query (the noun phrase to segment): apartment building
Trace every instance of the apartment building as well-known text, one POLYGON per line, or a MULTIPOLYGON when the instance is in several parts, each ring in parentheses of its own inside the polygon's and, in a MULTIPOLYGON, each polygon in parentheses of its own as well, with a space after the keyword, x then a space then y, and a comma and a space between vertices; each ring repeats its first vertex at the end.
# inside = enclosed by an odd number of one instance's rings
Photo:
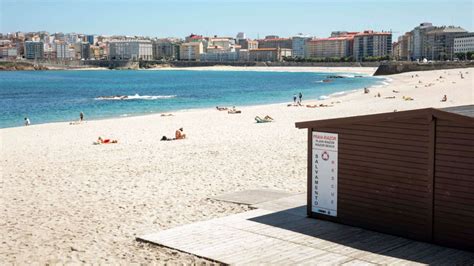
POLYGON ((285 48, 259 48, 257 49, 249 50, 249 61, 268 61, 273 62, 278 61, 282 61, 284 57, 290 57, 292 56, 291 49, 285 48))
POLYGON ((361 61, 368 57, 382 57, 391 55, 392 51, 392 32, 375 32, 371 30, 366 30, 366 31, 358 33, 354 35, 353 48, 353 53, 355 61, 361 61))
POLYGON ((348 57, 352 55, 352 49, 354 37, 352 36, 346 36, 342 37, 336 37, 322 38, 306 41, 306 57, 311 58, 341 58, 348 57))
POLYGON ((474 32, 470 32, 472 33, 467 33, 454 38, 454 53, 461 53, 474 52, 474 32))
POLYGON ((428 60, 454 60, 454 40, 456 37, 460 37, 466 34, 467 32, 466 30, 460 27, 449 26, 447 27, 438 27, 426 33, 426 37, 425 42, 423 45, 423 53, 428 60))
POLYGON ((304 58, 306 54, 305 52, 306 46, 306 42, 310 40, 311 38, 308 36, 302 34, 298 34, 298 35, 292 37, 292 56, 296 58, 296 57, 300 58, 304 58))
POLYGON ((258 41, 254 40, 246 39, 242 39, 238 40, 238 44, 241 46, 241 49, 245 49, 249 50, 254 49, 258 49, 258 41))
POLYGON ((196 61, 200 59, 200 56, 204 51, 202 42, 188 42, 186 43, 182 43, 180 46, 179 55, 179 59, 181 60, 196 61))
POLYGON ((265 39, 258 40, 258 48, 279 48, 292 49, 292 40, 289 38, 274 38, 272 37, 279 37, 277 36, 271 36, 272 38, 270 38, 267 35, 267 38, 265 39))
POLYGON ((28 59, 42 59, 44 56, 44 43, 42 42, 30 41, 26 41, 25 44, 25 58, 28 59))
POLYGON ((412 39, 411 44, 411 52, 410 56, 412 60, 420 60, 426 57, 424 53, 424 49, 423 48, 426 41, 426 33, 431 30, 435 28, 432 24, 433 23, 425 22, 424 23, 420 23, 420 25, 414 28, 411 32, 412 39))
POLYGON ((152 44, 150 40, 115 40, 110 42, 109 43, 109 58, 113 60, 153 60, 152 44))
POLYGON ((179 58, 179 54, 180 46, 177 42, 166 39, 161 39, 163 40, 157 40, 152 43, 153 58, 157 60, 165 59, 168 60, 174 60, 179 58))

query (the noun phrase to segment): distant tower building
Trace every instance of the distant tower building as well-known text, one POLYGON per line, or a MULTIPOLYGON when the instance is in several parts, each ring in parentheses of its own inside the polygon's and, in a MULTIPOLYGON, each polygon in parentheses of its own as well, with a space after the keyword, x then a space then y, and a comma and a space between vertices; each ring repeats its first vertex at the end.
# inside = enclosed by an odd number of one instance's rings
POLYGON ((236 37, 237 41, 240 40, 246 39, 246 36, 244 32, 239 32, 236 37))
POLYGON ((297 35, 292 37, 292 56, 296 58, 296 57, 300 58, 304 58, 305 56, 305 50, 306 42, 311 39, 309 36, 306 36, 300 33, 300 34, 297 35))
POLYGON ((81 43, 80 44, 80 51, 81 59, 89 59, 91 58, 90 49, 91 44, 88 42, 83 42, 81 43))
POLYGON ((28 59, 42 59, 44 55, 44 43, 42 42, 26 41, 25 44, 25 58, 28 59))
POLYGON ((90 45, 94 45, 95 41, 95 36, 93 35, 86 35, 86 40, 90 45))
POLYGON ((423 23, 422 23, 411 31, 412 35, 411 49, 412 53, 410 56, 415 60, 419 59, 423 59, 426 55, 423 54, 423 48, 424 44, 426 41, 426 34, 427 32, 432 30, 435 28, 432 24, 432 23, 425 22, 423 23))
POLYGON ((392 54, 392 32, 375 32, 371 30, 366 30, 366 31, 358 33, 354 36, 353 52, 355 61, 362 61, 366 57, 381 57, 388 56, 392 54))

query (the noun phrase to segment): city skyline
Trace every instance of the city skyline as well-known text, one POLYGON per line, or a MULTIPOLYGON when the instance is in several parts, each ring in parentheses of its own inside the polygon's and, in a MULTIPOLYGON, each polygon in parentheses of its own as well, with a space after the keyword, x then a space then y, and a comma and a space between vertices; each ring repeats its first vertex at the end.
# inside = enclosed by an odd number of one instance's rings
POLYGON ((411 1, 387 1, 380 3, 373 1, 358 1, 354 3, 346 0, 328 1, 301 1, 287 2, 281 1, 271 2, 267 0, 249 1, 218 1, 209 0, 192 2, 188 0, 154 2, 143 0, 134 2, 124 1, 102 1, 98 3, 87 0, 77 2, 55 1, 45 1, 37 2, 24 0, 20 1, 1 0, 2 13, 0 27, 2 33, 21 31, 28 32, 40 31, 59 32, 72 32, 92 34, 161 37, 183 37, 193 33, 207 35, 234 36, 239 32, 245 32, 249 38, 263 38, 267 35, 293 36, 300 32, 311 36, 328 37, 332 31, 344 30, 351 31, 360 31, 371 29, 378 31, 392 31, 395 39, 423 21, 441 25, 458 25, 469 31, 472 31, 472 17, 473 3, 469 1, 427 1, 423 0, 411 1), (337 10, 332 13, 325 9, 337 10))

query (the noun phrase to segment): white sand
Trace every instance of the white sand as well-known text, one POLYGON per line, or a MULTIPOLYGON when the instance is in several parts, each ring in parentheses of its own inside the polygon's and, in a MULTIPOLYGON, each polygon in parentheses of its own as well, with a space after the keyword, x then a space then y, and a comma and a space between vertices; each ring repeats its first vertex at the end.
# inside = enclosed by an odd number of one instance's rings
POLYGON ((232 115, 214 110, 203 110, 176 112, 170 118, 153 115, 86 122, 80 125, 57 123, 0 130, 1 169, 0 262, 24 264, 34 262, 46 263, 63 262, 129 263, 133 262, 146 263, 152 262, 199 263, 203 261, 192 256, 135 241, 136 236, 176 226, 248 210, 245 206, 208 200, 207 197, 233 191, 262 188, 277 189, 293 192, 304 192, 306 188, 306 132, 295 128, 294 122, 301 121, 430 107, 445 107, 458 105, 473 104, 474 68, 441 71, 413 72, 390 76, 391 83, 385 87, 371 88, 370 95, 359 92, 323 101, 311 101, 318 104, 341 101, 327 108, 286 107, 286 103, 242 108, 243 114, 232 115), (187 140, 163 142, 159 140, 163 135, 173 136, 175 129, 182 126, 188 135, 187 140), (100 136, 119 139, 119 143, 111 145, 91 145, 100 136), (274 123, 256 124, 253 117, 270 115, 275 119, 274 123), (444 93, 448 96, 448 102, 439 102, 444 93), (414 97, 414 101, 403 101, 402 96, 414 97), (460 79, 459 70, 464 73, 464 79, 460 79), (396 96, 396 99, 383 99, 388 96, 396 96), (378 91, 382 97, 373 97, 378 91), (430 82, 435 85, 425 88, 430 82), (401 93, 393 93, 394 88, 401 93))

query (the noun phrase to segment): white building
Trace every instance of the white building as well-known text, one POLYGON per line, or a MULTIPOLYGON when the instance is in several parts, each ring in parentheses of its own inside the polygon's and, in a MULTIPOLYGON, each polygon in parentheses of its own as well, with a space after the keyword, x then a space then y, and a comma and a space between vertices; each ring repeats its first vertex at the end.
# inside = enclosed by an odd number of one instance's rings
POLYGON ((55 46, 56 54, 56 58, 61 59, 67 59, 74 58, 75 56, 74 49, 72 49, 72 54, 68 43, 64 42, 57 42, 55 46))
POLYGON ((305 50, 306 42, 311 39, 309 36, 306 36, 302 34, 298 34, 298 35, 292 37, 292 51, 293 57, 305 58, 305 50))
POLYGON ((150 40, 117 40, 109 42, 109 58, 113 60, 152 60, 153 58, 152 48, 152 44, 150 40))
POLYGON ((461 53, 474 52, 474 33, 468 33, 468 34, 454 38, 454 53, 461 53))

